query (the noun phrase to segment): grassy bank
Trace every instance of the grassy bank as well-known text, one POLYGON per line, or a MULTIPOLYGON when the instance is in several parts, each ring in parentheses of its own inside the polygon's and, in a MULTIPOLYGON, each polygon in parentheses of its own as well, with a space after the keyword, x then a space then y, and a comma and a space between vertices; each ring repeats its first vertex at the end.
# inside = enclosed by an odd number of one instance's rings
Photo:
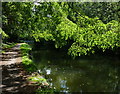
POLYGON ((2 45, 2 52, 0 52, 1 53, 5 53, 6 50, 10 50, 9 49, 14 47, 17 43, 2 43, 1 47, 2 45))
POLYGON ((18 43, 2 43, 2 47, 3 51, 4 49, 8 49, 13 47, 18 43))
POLYGON ((21 45, 20 50, 21 48, 22 58, 22 63, 24 67, 27 72, 33 72, 37 70, 36 66, 33 62, 29 57, 29 53, 32 49, 30 45, 25 43, 21 45))
POLYGON ((37 70, 37 68, 35 64, 32 60, 32 59, 29 58, 29 54, 32 49, 30 45, 26 43, 25 43, 21 45, 20 50, 21 48, 22 59, 22 63, 25 70, 29 73, 30 73, 31 77, 30 75, 27 80, 30 82, 31 82, 35 85, 39 86, 38 90, 35 91, 38 93, 40 89, 41 90, 43 89, 40 87, 48 88, 49 86, 48 82, 47 81, 43 76, 36 72, 37 70))

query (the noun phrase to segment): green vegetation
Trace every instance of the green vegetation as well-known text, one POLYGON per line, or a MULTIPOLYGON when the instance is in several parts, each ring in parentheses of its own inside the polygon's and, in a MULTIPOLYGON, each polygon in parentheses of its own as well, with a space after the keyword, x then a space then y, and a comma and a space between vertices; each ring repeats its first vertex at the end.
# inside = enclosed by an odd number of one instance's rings
POLYGON ((20 48, 21 49, 22 57, 22 63, 27 71, 29 72, 33 72, 36 71, 36 66, 33 61, 29 58, 29 52, 31 49, 30 45, 29 45, 25 43, 26 44, 22 44, 20 48))
POLYGON ((0 27, 0 34, 2 35, 2 39, 4 39, 8 37, 8 36, 0 27))
POLYGON ((119 13, 119 2, 104 2, 100 3, 94 2, 84 3, 78 2, 80 3, 66 2, 52 2, 36 3, 38 4, 32 3, 28 3, 8 2, 2 4, 3 8, 3 29, 8 36, 9 34, 9 41, 13 41, 15 38, 16 40, 14 41, 19 41, 21 39, 28 40, 32 40, 38 42, 44 41, 53 42, 56 48, 63 48, 67 46, 69 47, 65 49, 67 50, 69 55, 73 57, 84 55, 90 55, 94 53, 99 50, 104 51, 108 50, 116 52, 120 49, 120 33, 119 28, 120 30, 119 13))
POLYGON ((31 46, 29 44, 23 43, 25 44, 22 44, 20 48, 22 52, 22 56, 28 56, 30 54, 28 54, 30 50, 32 50, 31 46))
POLYGON ((6 51, 7 50, 15 46, 17 43, 13 43, 15 42, 11 43, 2 43, 1 45, 2 51, 0 52, 4 54, 6 51))
MULTIPOLYGON (((49 44, 55 47, 54 49, 65 49, 65 52, 73 58, 79 57, 82 56, 95 54, 99 52, 105 53, 107 51, 115 53, 120 54, 120 17, 119 19, 120 13, 120 5, 119 7, 120 2, 3 2, 2 5, 2 28, 0 28, 0 36, 3 49, 5 49, 13 47, 16 43, 25 41, 28 42, 32 42, 41 45, 37 47, 42 47, 44 43, 49 44)), ((30 54, 29 54, 32 49, 32 48, 29 44, 25 43, 23 44, 22 44, 20 48, 22 53, 22 63, 24 67, 29 73, 34 72, 38 69, 37 68, 35 64, 31 58, 30 59, 30 54)), ((35 75, 28 78, 28 79, 38 84, 39 85, 44 84, 48 84, 47 81, 38 74, 35 75)), ((44 94, 48 92, 52 94, 57 91, 55 89, 46 87, 48 88, 46 88, 41 89, 40 87, 37 91, 39 93, 44 94)), ((51 57, 47 57, 45 55, 47 54, 42 53, 41 58, 43 55, 43 61, 40 57, 40 62, 44 62, 44 64, 54 62, 54 60, 50 62, 50 58, 54 58, 54 57, 51 53, 51 57), (47 61, 44 59, 48 59, 47 61)), ((59 64, 63 61, 57 62, 60 60, 56 58, 55 57, 55 64, 56 62, 59 64)), ((64 54, 60 56, 64 59, 64 54)), ((77 64, 75 65, 77 66, 81 63, 77 64)), ((68 61, 66 60, 65 64, 68 61)), ((90 66, 91 68, 94 66, 90 66)), ((4 51, 1 52, 4 53, 4 51)))
POLYGON ((58 91, 53 88, 39 88, 36 92, 36 94, 55 94, 59 92, 60 91, 58 91))
POLYGON ((22 59, 22 63, 27 71, 29 72, 33 72, 36 71, 36 66, 31 59, 30 60, 28 56, 23 56, 22 59))
POLYGON ((39 75, 35 76, 28 77, 28 80, 31 81, 35 82, 37 85, 43 85, 47 84, 48 85, 47 81, 46 80, 46 79, 39 75))
POLYGON ((15 42, 11 43, 5 43, 7 44, 2 43, 2 49, 5 50, 3 49, 8 49, 13 47, 18 43, 13 43, 15 42))
POLYGON ((35 91, 37 92, 40 90, 38 89, 42 87, 40 86, 49 86, 49 84, 48 84, 46 79, 44 78, 43 77, 43 76, 36 72, 34 71, 37 71, 37 68, 35 64, 29 57, 29 51, 32 50, 31 46, 29 44, 23 43, 25 44, 22 44, 20 48, 21 48, 22 54, 22 63, 24 67, 27 72, 32 72, 33 75, 28 77, 27 80, 31 82, 33 82, 34 85, 38 85, 40 87, 35 91))

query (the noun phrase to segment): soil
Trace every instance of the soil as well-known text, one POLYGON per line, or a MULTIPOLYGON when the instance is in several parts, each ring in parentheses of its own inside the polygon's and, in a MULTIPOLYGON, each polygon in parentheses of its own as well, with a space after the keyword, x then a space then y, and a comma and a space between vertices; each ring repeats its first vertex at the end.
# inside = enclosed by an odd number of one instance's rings
POLYGON ((2 88, 2 94, 34 94, 36 89, 39 87, 37 86, 36 86, 27 81, 27 77, 31 76, 24 70, 24 69, 22 65, 22 60, 20 52, 20 45, 23 43, 18 43, 16 46, 10 49, 7 49, 5 53, 1 55, 0 56, 1 60, 0 61, 0 73, 2 70, 2 84, 0 84, 0 88, 2 88))

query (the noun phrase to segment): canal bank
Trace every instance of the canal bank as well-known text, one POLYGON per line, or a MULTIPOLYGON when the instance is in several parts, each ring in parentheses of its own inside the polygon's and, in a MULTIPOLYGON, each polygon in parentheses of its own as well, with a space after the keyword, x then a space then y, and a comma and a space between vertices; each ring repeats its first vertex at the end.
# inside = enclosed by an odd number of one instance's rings
MULTIPOLYGON (((36 90, 42 86, 44 86, 43 84, 39 85, 41 84, 36 84, 36 82, 31 79, 35 73, 33 72, 28 72, 25 68, 25 61, 23 57, 26 53, 27 56, 29 54, 24 52, 26 51, 21 50, 21 46, 23 45, 27 45, 24 43, 20 43, 16 44, 13 48, 8 48, 10 49, 5 50, 5 52, 1 54, 1 58, 0 65, 2 67, 1 72, 2 70, 2 84, 0 86, 2 89, 2 93, 5 94, 14 94, 12 93, 19 94, 17 93, 22 94, 32 94, 36 93, 36 90)), ((28 49, 27 47, 26 49, 28 49)), ((28 67, 30 67, 29 65, 28 67)))
POLYGON ((78 58, 74 59, 71 58, 67 56, 65 51, 63 50, 58 50, 51 47, 50 46, 50 45, 43 46, 39 44, 38 45, 33 48, 35 49, 31 52, 32 54, 32 58, 35 63, 37 66, 37 68, 43 72, 48 80, 49 80, 51 87, 57 88, 55 89, 59 91, 58 92, 68 93, 77 92, 81 93, 82 92, 83 94, 86 92, 110 92, 113 94, 118 94, 120 91, 120 60, 118 56, 114 55, 102 55, 104 54, 96 55, 96 54, 89 56, 82 56, 78 58), (49 70, 49 74, 48 72, 49 70))
MULTIPOLYGON (((42 94, 46 93, 53 94, 57 92, 68 93, 77 92, 81 92, 84 94, 84 92, 107 92, 118 93, 120 90, 120 84, 119 80, 120 76, 119 68, 120 70, 119 64, 120 60, 116 57, 105 57, 101 56, 87 57, 81 57, 78 59, 71 59, 66 56, 64 51, 59 51, 52 48, 46 47, 43 46, 36 49, 35 47, 33 51, 28 44, 24 44, 23 46, 21 45, 16 47, 19 47, 21 46, 21 52, 19 48, 18 53, 16 53, 16 57, 14 52, 14 58, 22 58, 21 61, 15 60, 13 61, 17 61, 14 65, 12 61, 12 64, 8 65, 2 65, 3 69, 3 82, 2 89, 3 87, 3 92, 11 94, 12 93, 28 94, 32 93, 42 94), (49 86, 45 83, 49 81, 49 86), (46 79, 43 78, 45 77, 46 79)), ((12 58, 11 54, 6 56, 11 56, 12 58)), ((5 61, 9 61, 7 60, 2 60, 5 61)))

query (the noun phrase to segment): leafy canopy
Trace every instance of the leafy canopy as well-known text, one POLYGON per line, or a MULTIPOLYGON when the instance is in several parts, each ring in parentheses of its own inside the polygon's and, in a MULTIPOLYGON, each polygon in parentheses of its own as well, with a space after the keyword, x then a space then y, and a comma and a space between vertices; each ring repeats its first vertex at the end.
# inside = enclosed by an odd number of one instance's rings
POLYGON ((70 45, 68 49, 68 54, 74 57, 83 55, 87 55, 95 52, 96 50, 101 49, 104 51, 107 49, 113 50, 119 47, 120 47, 120 33, 119 29, 120 29, 118 16, 119 12, 118 2, 110 3, 112 2, 94 3, 86 3, 60 2, 46 2, 42 3, 36 3, 38 4, 30 3, 4 3, 3 6, 3 19, 4 17, 3 24, 3 29, 7 35, 8 34, 9 36, 13 35, 12 36, 16 34, 19 38, 25 38, 32 39, 36 41, 42 41, 43 39, 47 41, 52 41, 55 43, 55 47, 57 48, 61 48, 67 45, 70 45))

